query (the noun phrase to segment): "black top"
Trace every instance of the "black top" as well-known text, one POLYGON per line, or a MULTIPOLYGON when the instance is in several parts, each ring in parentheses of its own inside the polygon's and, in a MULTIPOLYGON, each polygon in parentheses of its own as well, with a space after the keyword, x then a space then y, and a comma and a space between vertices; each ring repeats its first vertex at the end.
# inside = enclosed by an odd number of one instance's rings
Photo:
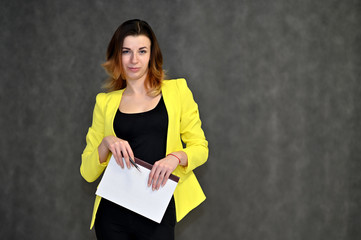
MULTIPOLYGON (((168 115, 163 98, 162 96, 156 107, 152 110, 140 113, 123 113, 118 109, 113 123, 114 131, 117 137, 128 141, 133 151, 135 157, 139 158, 153 165, 157 161, 165 157, 166 153, 167 132, 168 126, 168 115)), ((174 196, 172 197, 164 216, 161 222, 170 222, 173 227, 174 227, 176 220, 174 196)), ((101 200, 101 204, 107 201, 101 200)))
POLYGON ((128 142, 133 151, 134 156, 147 162, 153 164, 157 161, 165 157, 166 153, 167 130, 168 126, 168 115, 162 96, 154 109, 145 112, 137 113, 122 113, 118 108, 113 125, 116 136, 128 142))

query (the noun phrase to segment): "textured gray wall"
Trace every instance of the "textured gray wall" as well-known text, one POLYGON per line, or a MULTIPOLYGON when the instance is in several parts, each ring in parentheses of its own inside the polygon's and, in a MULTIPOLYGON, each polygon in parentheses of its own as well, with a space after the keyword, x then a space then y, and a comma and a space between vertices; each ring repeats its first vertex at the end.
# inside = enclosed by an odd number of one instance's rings
POLYGON ((85 0, 39 1, 1 1, 0 18, 1 35, 0 96, 1 165, 0 170, 1 191, 0 198, 0 239, 95 239, 94 232, 88 230, 96 184, 87 184, 79 174, 80 156, 85 144, 85 136, 90 123, 96 94, 106 76, 100 65, 104 60, 107 44, 118 25, 129 18, 142 18, 151 24, 159 39, 169 77, 186 77, 199 105, 204 128, 210 145, 209 163, 195 171, 207 196, 207 201, 176 226, 177 239, 229 239, 266 240, 361 239, 361 162, 361 106, 361 60, 361 6, 359 0, 303 1, 278 0, 274 1, 221 1, 217 0, 199 1, 188 0, 168 1, 89 1, 85 0))

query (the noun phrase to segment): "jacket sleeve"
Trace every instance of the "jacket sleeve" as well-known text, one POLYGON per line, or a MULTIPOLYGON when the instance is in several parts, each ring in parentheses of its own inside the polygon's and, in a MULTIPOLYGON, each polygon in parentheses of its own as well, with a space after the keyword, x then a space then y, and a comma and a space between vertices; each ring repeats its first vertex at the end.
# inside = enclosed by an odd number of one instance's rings
POLYGON ((201 121, 199 115, 198 106, 196 102, 194 101, 192 93, 188 87, 185 79, 181 79, 178 81, 178 87, 180 91, 181 105, 181 109, 180 130, 181 138, 186 147, 182 150, 187 154, 188 160, 188 165, 182 168, 185 174, 186 174, 203 164, 207 161, 208 155, 208 143, 206 139, 203 131, 201 127, 201 121))
POLYGON ((95 181, 101 174, 104 170, 108 162, 100 163, 99 160, 98 147, 104 137, 104 113, 106 93, 99 93, 96 98, 96 102, 93 113, 92 125, 91 125, 86 136, 86 146, 82 154, 82 162, 80 167, 80 171, 82 176, 86 181, 91 182, 95 181))

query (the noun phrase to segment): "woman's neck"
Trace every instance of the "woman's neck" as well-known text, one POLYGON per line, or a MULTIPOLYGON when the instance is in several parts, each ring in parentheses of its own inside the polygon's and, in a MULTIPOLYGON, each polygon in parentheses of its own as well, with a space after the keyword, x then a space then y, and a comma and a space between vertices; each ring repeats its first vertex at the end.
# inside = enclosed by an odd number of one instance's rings
POLYGON ((125 89, 124 92, 127 95, 147 95, 147 89, 145 87, 144 81, 138 81, 140 80, 132 81, 128 81, 127 79, 127 84, 125 89))

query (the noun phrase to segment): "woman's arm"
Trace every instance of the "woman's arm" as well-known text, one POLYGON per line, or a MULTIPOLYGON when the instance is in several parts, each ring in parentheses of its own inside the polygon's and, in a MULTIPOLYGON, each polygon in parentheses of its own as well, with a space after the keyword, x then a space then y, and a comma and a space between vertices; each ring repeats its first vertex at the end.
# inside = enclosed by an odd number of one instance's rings
POLYGON ((194 100, 193 95, 191 91, 188 87, 185 79, 180 79, 182 80, 177 81, 181 99, 181 107, 180 132, 181 138, 186 147, 183 150, 187 156, 187 164, 182 168, 185 174, 189 173, 199 166, 205 163, 208 157, 208 143, 205 137, 204 132, 201 127, 201 122, 197 103, 194 100))
POLYGON ((106 94, 101 93, 96 96, 96 102, 93 113, 92 127, 90 127, 86 137, 87 144, 82 155, 82 163, 80 169, 81 174, 86 181, 90 182, 95 181, 102 173, 107 165, 107 161, 109 158, 109 154, 112 153, 117 163, 123 168, 125 162, 128 168, 130 168, 129 156, 130 157, 134 158, 134 155, 128 142, 114 136, 104 136, 105 122, 105 114, 106 94))
POLYGON ((104 137, 104 109, 106 94, 101 93, 96 96, 96 103, 93 112, 92 124, 87 133, 86 138, 86 146, 82 154, 82 162, 80 167, 80 171, 82 176, 86 181, 91 182, 95 181, 101 174, 104 170, 107 164, 106 162, 100 162, 99 157, 98 151, 98 147, 104 137))
POLYGON ((171 173, 175 170, 178 165, 185 166, 188 164, 188 159, 186 153, 182 151, 178 151, 169 154, 164 158, 156 162, 153 166, 149 176, 148 182, 148 186, 149 188, 152 184, 152 189, 154 190, 158 190, 160 186, 164 186, 166 183, 171 173))
POLYGON ((186 83, 185 79, 179 79, 177 82, 179 91, 181 107, 180 132, 182 140, 186 146, 183 151, 173 152, 155 163, 149 176, 148 186, 152 185, 153 190, 155 189, 159 189, 160 185, 164 186, 170 174, 175 170, 178 165, 181 165, 184 172, 186 174, 190 172, 207 161, 208 153, 208 142, 206 141, 204 133, 201 127, 201 122, 199 117, 198 106, 195 102, 192 94, 186 83))
POLYGON ((132 150, 129 144, 126 140, 121 139, 114 136, 106 136, 108 137, 104 137, 98 148, 99 160, 100 163, 104 163, 107 160, 109 153, 112 153, 117 163, 124 169, 124 165, 123 161, 125 161, 127 168, 130 168, 131 166, 129 159, 130 156, 133 160, 134 159, 134 155, 132 150))

